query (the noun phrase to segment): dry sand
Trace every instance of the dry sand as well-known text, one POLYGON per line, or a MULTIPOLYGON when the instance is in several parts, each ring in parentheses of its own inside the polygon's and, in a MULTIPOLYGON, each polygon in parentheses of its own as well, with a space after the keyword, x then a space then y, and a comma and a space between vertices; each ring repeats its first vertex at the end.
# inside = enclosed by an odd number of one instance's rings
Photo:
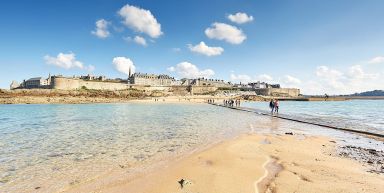
POLYGON ((75 185, 69 188, 66 192, 96 192, 137 193, 246 193, 269 192, 294 192, 298 193, 319 192, 379 192, 384 190, 384 175, 368 173, 366 168, 356 161, 335 156, 335 145, 326 137, 301 137, 294 135, 277 136, 273 135, 251 135, 243 136, 217 144, 212 147, 176 161, 172 161, 165 167, 161 167, 154 171, 131 178, 116 178, 117 180, 109 181, 101 179, 96 179, 88 183, 75 185), (181 178, 185 180, 182 188, 180 182, 181 178))

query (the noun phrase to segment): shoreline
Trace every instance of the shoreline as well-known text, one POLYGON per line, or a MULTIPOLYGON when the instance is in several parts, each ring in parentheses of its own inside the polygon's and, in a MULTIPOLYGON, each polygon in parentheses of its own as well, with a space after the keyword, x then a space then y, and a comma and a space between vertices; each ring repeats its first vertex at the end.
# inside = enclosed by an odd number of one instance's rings
POLYGON ((158 193, 181 192, 246 192, 263 192, 268 191, 277 192, 290 190, 300 192, 333 192, 363 190, 367 192, 377 192, 384 179, 382 174, 368 172, 370 168, 353 159, 338 154, 336 145, 331 138, 319 136, 307 136, 303 138, 293 135, 280 135, 244 134, 233 138, 222 141, 169 162, 161 167, 156 167, 149 171, 139 174, 128 179, 118 175, 108 178, 116 180, 107 181, 105 177, 71 187, 63 192, 124 192, 128 190, 134 192, 158 193), (300 183, 300 189, 296 188, 300 183))
MULTIPOLYGON (((220 101, 227 99, 236 98, 242 96, 236 96, 232 97, 228 96, 222 96, 200 95, 194 95, 192 96, 171 96, 153 97, 149 96, 142 98, 135 98, 103 97, 72 96, 26 96, 4 97, 0 97, 0 104, 90 104, 113 103, 129 103, 133 102, 148 103, 207 103, 207 99, 214 99, 220 101), (159 101, 155 101, 156 98, 159 101)), ((284 101, 290 101, 313 102, 332 102, 337 101, 360 100, 384 100, 384 96, 383 98, 361 98, 357 99, 337 100, 313 100, 311 99, 307 100, 289 99, 278 99, 284 101)), ((271 100, 268 98, 261 100, 244 100, 242 101, 255 102, 265 102, 271 100)))
POLYGON ((240 98, 245 101, 269 101, 272 99, 278 99, 282 101, 295 101, 318 102, 324 101, 328 102, 354 100, 383 100, 384 96, 380 97, 356 97, 352 96, 334 97, 325 98, 316 96, 310 97, 298 96, 300 97, 275 97, 269 96, 249 95, 249 93, 244 92, 232 93, 228 95, 221 93, 217 93, 213 94, 211 93, 196 95, 173 95, 165 94, 159 95, 137 90, 118 90, 114 91, 110 90, 72 90, 38 89, 4 90, 0 89, 0 104, 69 104, 114 103, 125 103, 133 101, 150 101, 156 99, 160 102, 164 101, 181 102, 205 102, 209 99, 224 100, 222 99, 240 98))

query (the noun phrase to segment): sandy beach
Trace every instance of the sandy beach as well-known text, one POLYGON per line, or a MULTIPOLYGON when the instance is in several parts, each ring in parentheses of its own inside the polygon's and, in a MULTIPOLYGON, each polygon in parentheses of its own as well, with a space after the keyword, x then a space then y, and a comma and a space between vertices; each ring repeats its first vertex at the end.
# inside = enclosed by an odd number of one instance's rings
POLYGON ((102 177, 83 184, 74 185, 64 192, 110 192, 161 193, 197 193, 202 192, 206 193, 271 192, 370 192, 380 192, 384 187, 384 178, 383 174, 369 173, 367 167, 354 160, 337 156, 335 143, 330 138, 299 135, 269 135, 247 134, 220 143, 209 148, 177 160, 171 161, 164 167, 160 167, 151 171, 128 178, 120 177, 102 177))
POLYGON ((152 96, 151 93, 146 93, 141 91, 133 90, 108 91, 86 90, 73 90, 69 91, 63 90, 35 89, 27 90, 29 89, 19 90, 0 90, 0 104, 81 104, 104 103, 124 103, 133 102, 148 103, 155 102, 159 103, 163 102, 172 103, 200 103, 207 102, 208 99, 214 99, 220 102, 224 99, 228 99, 232 97, 236 97, 237 95, 232 96, 218 95, 194 95, 156 96, 152 96))

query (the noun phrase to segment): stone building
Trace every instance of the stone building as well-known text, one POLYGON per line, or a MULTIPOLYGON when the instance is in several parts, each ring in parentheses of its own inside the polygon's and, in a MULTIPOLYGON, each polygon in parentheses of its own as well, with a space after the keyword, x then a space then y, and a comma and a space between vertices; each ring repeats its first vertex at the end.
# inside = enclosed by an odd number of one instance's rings
POLYGON ((80 79, 87 80, 104 81, 106 80, 106 77, 104 76, 94 76, 89 74, 85 76, 80 76, 80 79))
POLYGON ((280 88, 280 84, 269 84, 265 82, 262 82, 258 81, 256 82, 248 83, 248 85, 255 89, 268 88, 280 88))
POLYGON ((127 81, 131 84, 140 85, 159 86, 169 86, 176 85, 177 82, 174 77, 170 77, 169 75, 165 75, 163 74, 159 75, 143 73, 134 73, 129 77, 129 81, 127 81))
POLYGON ((22 81, 24 82, 19 86, 22 88, 30 89, 35 88, 49 88, 51 84, 51 76, 49 75, 47 79, 40 77, 31 78, 27 80, 22 81))
POLYGON ((198 78, 196 79, 189 79, 188 82, 189 85, 198 86, 207 86, 224 87, 229 87, 233 86, 228 82, 223 81, 225 80, 214 79, 198 78))
POLYGON ((300 89, 294 88, 258 88, 260 89, 255 89, 256 94, 259 95, 265 96, 282 97, 298 97, 300 94, 300 89))

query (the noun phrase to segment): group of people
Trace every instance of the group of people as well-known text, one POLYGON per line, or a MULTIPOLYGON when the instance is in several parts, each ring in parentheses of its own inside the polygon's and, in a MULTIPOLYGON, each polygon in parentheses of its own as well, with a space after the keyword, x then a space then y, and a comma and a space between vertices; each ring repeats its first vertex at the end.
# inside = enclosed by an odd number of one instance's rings
POLYGON ((208 103, 212 104, 215 103, 215 99, 208 99, 208 103))
POLYGON ((276 113, 280 112, 279 111, 279 102, 276 98, 274 101, 272 98, 269 104, 270 109, 271 107, 271 114, 276 113))
POLYGON ((226 106, 227 106, 233 107, 235 104, 236 107, 240 106, 240 99, 238 99, 234 100, 232 99, 226 100, 227 99, 223 100, 223 104, 226 106))

